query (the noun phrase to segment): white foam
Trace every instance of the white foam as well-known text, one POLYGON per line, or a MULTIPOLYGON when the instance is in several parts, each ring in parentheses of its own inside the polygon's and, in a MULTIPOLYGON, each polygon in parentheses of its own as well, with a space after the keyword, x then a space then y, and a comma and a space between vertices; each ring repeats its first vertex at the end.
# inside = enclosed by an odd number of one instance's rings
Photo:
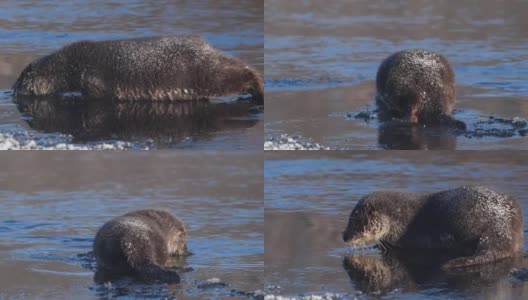
POLYGON ((328 293, 330 292, 318 295, 317 294, 305 295, 289 296, 277 295, 269 294, 265 295, 264 299, 267 300, 329 300, 344 299, 345 297, 346 296, 336 293, 328 293))
POLYGON ((116 140, 117 141, 104 141, 81 144, 73 143, 73 136, 65 134, 55 133, 40 133, 26 130, 20 126, 0 126, 0 150, 115 150, 138 149, 143 149, 148 150, 150 146, 116 140))
POLYGON ((264 145, 264 150, 330 150, 330 148, 321 145, 317 143, 312 142, 302 137, 298 136, 290 136, 286 134, 281 134, 276 136, 267 136, 264 145))

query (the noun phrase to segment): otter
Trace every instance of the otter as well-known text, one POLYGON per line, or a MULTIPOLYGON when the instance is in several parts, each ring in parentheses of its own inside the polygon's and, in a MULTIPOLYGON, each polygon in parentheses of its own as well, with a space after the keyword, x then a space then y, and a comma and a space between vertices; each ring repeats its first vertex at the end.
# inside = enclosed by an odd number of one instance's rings
POLYGON ((376 77, 376 87, 377 91, 375 99, 378 112, 378 116, 381 121, 386 121, 397 119, 420 124, 448 123, 452 121, 458 127, 463 126, 461 121, 455 121, 451 116, 454 106, 454 82, 455 76, 452 68, 444 56, 424 49, 411 49, 394 53, 384 60, 379 67, 376 77))
POLYGON ((446 253, 451 257, 442 265, 443 269, 483 264, 510 257, 516 257, 522 254, 523 240, 523 214, 521 206, 512 196, 500 194, 484 186, 464 186, 455 189, 429 194, 414 193, 394 190, 377 191, 366 196, 359 201, 351 213, 347 227, 343 234, 343 240, 355 247, 375 242, 384 251, 395 249, 413 251, 433 251, 446 253))
POLYGON ((130 212, 112 219, 103 225, 96 234, 93 246, 93 252, 96 259, 97 268, 113 274, 134 276, 147 281, 156 280, 169 283, 177 283, 181 280, 177 271, 164 266, 170 256, 188 255, 186 243, 186 232, 182 223, 175 217, 168 212, 161 210, 148 209, 130 212))
POLYGON ((193 100, 235 94, 250 93, 257 104, 263 104, 264 85, 262 76, 254 69, 238 59, 227 55, 216 49, 196 34, 172 37, 156 38, 145 38, 102 41, 81 41, 73 43, 49 55, 43 57, 29 64, 23 71, 13 86, 15 96, 22 95, 43 96, 67 94, 78 94, 90 98, 109 98, 128 101, 139 100, 193 100))

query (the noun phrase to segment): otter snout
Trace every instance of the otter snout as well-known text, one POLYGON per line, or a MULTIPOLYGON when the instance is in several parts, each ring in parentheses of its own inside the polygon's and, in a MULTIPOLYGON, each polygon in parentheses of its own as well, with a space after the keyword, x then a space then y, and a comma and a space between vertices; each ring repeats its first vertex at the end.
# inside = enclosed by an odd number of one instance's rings
POLYGON ((262 105, 264 104, 264 100, 263 91, 260 90, 255 92, 256 91, 251 92, 252 95, 254 99, 254 102, 258 105, 262 105))
POLYGON ((350 233, 348 229, 347 228, 344 232, 343 230, 342 237, 343 241, 346 243, 350 241, 351 240, 350 233))

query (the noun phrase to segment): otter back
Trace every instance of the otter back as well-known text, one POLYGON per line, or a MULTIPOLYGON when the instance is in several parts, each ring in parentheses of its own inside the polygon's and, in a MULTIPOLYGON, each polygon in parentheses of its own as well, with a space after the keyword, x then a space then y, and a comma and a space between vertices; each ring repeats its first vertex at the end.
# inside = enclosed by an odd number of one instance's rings
POLYGON ((251 93, 257 102, 263 102, 263 78, 251 67, 239 60, 223 53, 210 45, 198 36, 180 36, 163 38, 149 38, 92 42, 88 41, 77 42, 67 46, 58 51, 33 62, 23 70, 13 87, 15 95, 24 94, 39 96, 69 93, 80 93, 86 97, 102 98, 109 97, 121 100, 189 100, 243 93, 251 93))

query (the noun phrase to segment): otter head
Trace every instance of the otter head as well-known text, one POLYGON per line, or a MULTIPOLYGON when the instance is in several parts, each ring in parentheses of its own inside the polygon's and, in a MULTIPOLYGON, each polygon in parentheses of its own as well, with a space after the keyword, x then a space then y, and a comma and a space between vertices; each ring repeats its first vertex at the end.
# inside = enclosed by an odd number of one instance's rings
POLYGON ((225 72, 225 80, 221 83, 222 94, 235 93, 247 93, 251 95, 252 101, 257 105, 264 105, 264 85, 262 75, 253 68, 249 66, 241 66, 237 65, 233 68, 227 68, 225 72))
POLYGON ((242 70, 240 77, 240 82, 243 84, 242 91, 248 93, 252 96, 254 102, 258 105, 264 105, 264 85, 262 75, 257 72, 254 68, 248 66, 244 66, 242 70))
POLYGON ((361 200, 354 208, 350 215, 347 227, 343 233, 343 240, 352 246, 357 247, 369 244, 374 244, 381 240, 390 230, 390 225, 388 217, 381 213, 374 207, 363 200, 361 200))
POLYGON ((169 253, 172 255, 180 256, 184 256, 192 254, 188 251, 188 250, 185 239, 185 233, 183 232, 182 236, 173 236, 169 239, 168 244, 169 253))
POLYGON ((67 67, 64 61, 54 54, 41 58, 31 63, 24 69, 19 77, 12 87, 14 91, 15 96, 21 95, 40 96, 51 95, 62 92, 67 91, 66 67, 67 67))
POLYGON ((184 227, 182 223, 173 225, 169 231, 167 243, 168 243, 168 251, 171 255, 178 256, 186 256, 192 254, 188 250, 186 242, 186 232, 184 227))

